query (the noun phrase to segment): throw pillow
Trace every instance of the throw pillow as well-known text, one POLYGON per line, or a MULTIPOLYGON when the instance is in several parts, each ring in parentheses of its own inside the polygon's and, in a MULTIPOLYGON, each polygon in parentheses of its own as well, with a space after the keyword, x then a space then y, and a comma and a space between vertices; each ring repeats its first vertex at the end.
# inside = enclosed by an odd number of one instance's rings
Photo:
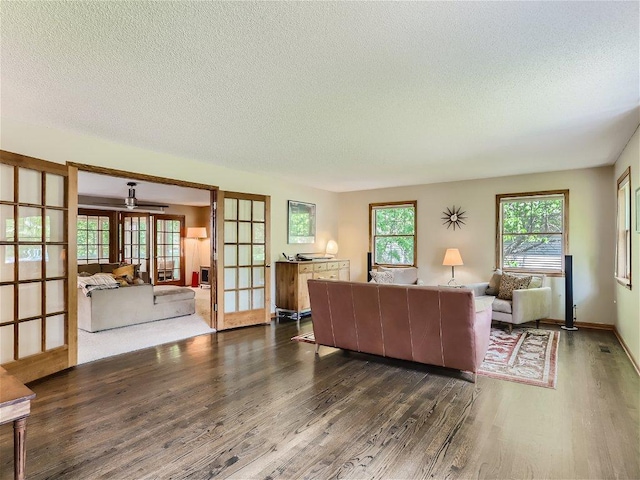
POLYGON ((112 273, 115 277, 129 277, 133 278, 134 276, 134 266, 132 265, 125 265, 114 269, 112 273))
POLYGON ((371 271, 370 273, 372 277, 372 279, 375 283, 384 284, 392 284, 394 279, 394 275, 393 272, 381 272, 371 271))
POLYGON ((493 274, 489 282, 489 284, 485 292, 486 295, 497 296, 499 292, 500 288, 500 284, 503 273, 501 269, 496 269, 493 274))
POLYGON ((543 277, 539 276, 532 276, 531 281, 528 287, 529 288, 539 288, 543 286, 543 277))
POLYGON ((393 283, 396 284, 408 285, 411 284, 416 284, 418 279, 417 276, 417 267, 395 267, 391 268, 385 267, 378 267, 378 272, 391 272, 393 275, 393 283))
POLYGON ((513 300, 513 290, 522 289, 527 289, 531 280, 531 276, 519 276, 511 275, 506 273, 502 275, 499 289, 498 298, 506 300, 513 300))

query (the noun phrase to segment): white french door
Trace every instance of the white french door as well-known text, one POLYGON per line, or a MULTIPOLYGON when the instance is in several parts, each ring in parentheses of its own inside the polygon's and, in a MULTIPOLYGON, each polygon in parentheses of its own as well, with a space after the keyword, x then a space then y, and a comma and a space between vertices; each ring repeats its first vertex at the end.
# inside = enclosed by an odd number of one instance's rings
POLYGON ((217 284, 219 289, 218 304, 217 329, 221 330, 270 322, 270 276, 269 231, 270 197, 261 195, 255 195, 227 192, 218 192, 218 204, 221 208, 218 213, 218 218, 222 220, 218 241, 219 263, 217 284))

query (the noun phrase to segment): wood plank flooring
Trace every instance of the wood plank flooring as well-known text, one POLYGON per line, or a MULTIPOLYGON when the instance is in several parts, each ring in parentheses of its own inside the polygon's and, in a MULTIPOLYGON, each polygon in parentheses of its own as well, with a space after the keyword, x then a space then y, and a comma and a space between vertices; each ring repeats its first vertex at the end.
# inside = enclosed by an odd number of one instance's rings
MULTIPOLYGON (((554 390, 480 377, 475 385, 459 372, 324 348, 315 357, 313 345, 289 341, 293 335, 311 330, 310 320, 304 320, 300 328, 293 322, 246 328, 187 340, 86 364, 29 385, 37 394, 27 428, 27 474, 30 479, 180 479, 235 478, 241 479, 356 478, 410 479, 605 478, 640 479, 640 380, 611 331, 587 330, 560 333, 558 387, 554 390)), ((12 478, 12 426, 0 426, 0 479, 12 478)))

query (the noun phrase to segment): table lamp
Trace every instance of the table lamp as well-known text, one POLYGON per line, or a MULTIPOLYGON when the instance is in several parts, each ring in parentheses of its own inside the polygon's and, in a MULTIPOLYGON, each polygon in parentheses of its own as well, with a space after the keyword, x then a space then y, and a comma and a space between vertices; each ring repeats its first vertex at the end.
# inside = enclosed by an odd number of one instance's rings
POLYGON ((453 286, 457 285, 455 278, 455 266, 459 266, 464 265, 459 250, 456 248, 451 248, 446 250, 445 256, 443 262, 443 266, 451 266, 452 276, 451 280, 447 284, 453 286))

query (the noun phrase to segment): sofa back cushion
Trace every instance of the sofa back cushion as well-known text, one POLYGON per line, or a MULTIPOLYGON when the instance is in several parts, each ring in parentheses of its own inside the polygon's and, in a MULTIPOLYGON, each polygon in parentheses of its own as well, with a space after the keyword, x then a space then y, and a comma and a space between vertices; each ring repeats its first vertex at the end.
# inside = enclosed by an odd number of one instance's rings
POLYGON ((473 293, 467 289, 457 289, 319 280, 309 280, 308 284, 311 303, 313 327, 317 343, 357 351, 442 366, 475 371, 476 354, 474 322, 476 316, 473 293))
POLYGON ((100 264, 96 263, 92 263, 88 264, 82 264, 78 265, 78 274, 82 274, 84 276, 90 276, 100 272, 100 264))

